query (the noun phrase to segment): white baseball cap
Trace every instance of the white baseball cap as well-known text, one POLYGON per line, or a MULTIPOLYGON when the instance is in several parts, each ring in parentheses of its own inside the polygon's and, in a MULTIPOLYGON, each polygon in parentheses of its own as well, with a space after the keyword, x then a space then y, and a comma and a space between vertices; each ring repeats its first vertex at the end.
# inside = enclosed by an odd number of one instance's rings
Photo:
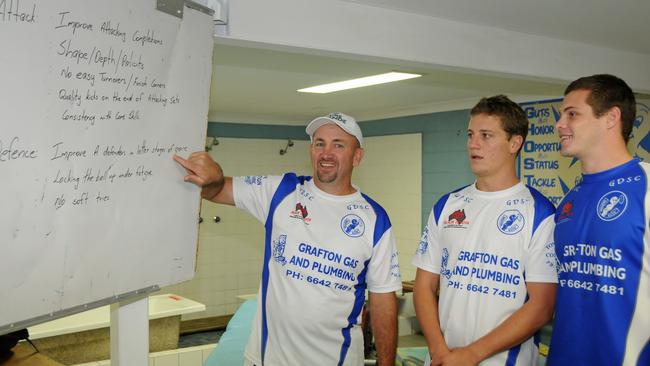
POLYGON ((362 131, 354 118, 345 114, 337 112, 333 112, 326 116, 318 117, 311 121, 306 128, 306 132, 310 137, 310 138, 313 143, 313 135, 317 129, 326 124, 332 123, 337 125, 345 131, 356 138, 359 141, 360 147, 364 147, 362 131))

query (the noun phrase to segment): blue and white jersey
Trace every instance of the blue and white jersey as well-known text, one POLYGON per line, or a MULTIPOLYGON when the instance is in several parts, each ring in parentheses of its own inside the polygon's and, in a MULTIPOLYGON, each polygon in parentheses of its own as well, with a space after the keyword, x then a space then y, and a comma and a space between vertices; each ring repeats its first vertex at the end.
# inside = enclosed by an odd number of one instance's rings
POLYGON ((608 366, 623 365, 650 365, 650 240, 648 227, 650 200, 648 192, 650 165, 634 160, 614 168, 597 174, 583 174, 581 182, 568 193, 559 206, 555 218, 556 224, 555 235, 556 251, 559 262, 559 284, 555 319, 548 362, 551 366, 572 365, 608 366))
MULTIPOLYGON (((553 219, 554 207, 544 196, 534 189, 519 183, 508 189, 495 192, 485 192, 477 190, 474 184, 445 195, 434 205, 412 263, 420 269, 440 275, 439 318, 445 341, 450 348, 466 346, 490 332, 522 306, 527 298, 526 282, 557 282, 556 261, 553 245, 553 219)), ((538 354, 537 342, 532 337, 519 345, 484 360, 480 365, 536 365, 538 354)))
POLYGON ((262 278, 258 299, 258 306, 245 354, 246 359, 259 366, 312 365, 363 365, 363 336, 360 328, 361 314, 366 288, 371 292, 383 293, 401 290, 401 282, 395 240, 387 214, 381 206, 360 192, 344 196, 330 195, 317 188, 310 177, 298 177, 291 172, 282 176, 262 176, 233 178, 233 187, 236 206, 247 211, 265 224, 266 232, 262 278))

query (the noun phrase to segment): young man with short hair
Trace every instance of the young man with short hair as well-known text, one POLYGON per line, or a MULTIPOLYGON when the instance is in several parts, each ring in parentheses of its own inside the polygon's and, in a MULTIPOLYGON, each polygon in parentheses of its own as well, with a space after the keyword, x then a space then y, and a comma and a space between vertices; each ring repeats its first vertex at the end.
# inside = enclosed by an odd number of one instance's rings
POLYGON ((559 266, 559 285, 556 312, 548 362, 551 366, 574 365, 604 366, 627 365, 650 365, 650 231, 648 227, 650 215, 649 175, 650 165, 632 157, 626 147, 636 115, 636 102, 633 92, 623 80, 612 75, 601 74, 576 79, 566 89, 561 108, 561 117, 556 126, 559 135, 562 155, 579 159, 582 167, 582 180, 563 198, 556 213, 555 243, 559 266))
POLYGON ((471 111, 468 132, 467 149, 471 169, 477 179, 474 183, 443 196, 434 205, 413 261, 417 268, 414 299, 417 316, 428 344, 431 365, 536 365, 538 350, 533 335, 552 317, 557 281, 552 237, 554 206, 537 191, 522 184, 516 174, 516 158, 523 144, 528 131, 528 121, 522 109, 504 95, 482 99, 471 111), (439 300, 435 297, 439 289, 439 300))

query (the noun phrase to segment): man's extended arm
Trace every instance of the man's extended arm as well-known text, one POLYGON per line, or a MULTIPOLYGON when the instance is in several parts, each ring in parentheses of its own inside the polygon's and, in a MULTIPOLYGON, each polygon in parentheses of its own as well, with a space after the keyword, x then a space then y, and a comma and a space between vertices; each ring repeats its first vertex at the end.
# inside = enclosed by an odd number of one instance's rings
POLYGON ((194 152, 186 159, 181 158, 180 156, 174 155, 173 159, 180 165, 186 169, 187 174, 184 178, 185 182, 190 182, 202 188, 201 196, 205 199, 218 203, 231 205, 235 204, 233 195, 232 178, 228 177, 224 177, 222 169, 210 156, 207 152, 194 152))
POLYGON ((379 366, 393 366, 395 363, 397 340, 397 304, 394 292, 380 293, 369 292, 370 314, 373 332, 377 350, 377 358, 379 366))
POLYGON ((467 346, 454 349, 443 360, 443 365, 475 365, 487 358, 497 353, 508 349, 521 343, 532 336, 535 332, 550 320, 553 314, 556 294, 556 283, 536 283, 528 282, 526 285, 529 298, 520 309, 515 312, 498 326, 489 333, 467 346))
POLYGON ((416 273, 416 277, 413 295, 416 315, 426 339, 432 361, 431 365, 436 366, 441 364, 443 356, 447 355, 450 351, 444 339, 439 322, 437 294, 440 276, 437 274, 418 268, 416 273))

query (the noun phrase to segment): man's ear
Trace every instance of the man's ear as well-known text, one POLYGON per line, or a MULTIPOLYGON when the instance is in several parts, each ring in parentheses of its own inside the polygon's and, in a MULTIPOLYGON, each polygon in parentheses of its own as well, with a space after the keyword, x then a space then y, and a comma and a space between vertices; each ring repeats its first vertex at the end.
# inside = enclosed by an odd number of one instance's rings
POLYGON ((360 164, 363 158, 365 153, 363 148, 360 147, 355 150, 353 160, 353 166, 356 167, 360 164))
POLYGON ((619 107, 615 106, 606 111, 604 115, 607 129, 610 129, 615 127, 616 125, 621 123, 621 112, 619 107))
POLYGON ((510 139, 510 152, 514 154, 516 154, 520 149, 524 141, 523 136, 519 135, 512 135, 510 139))

